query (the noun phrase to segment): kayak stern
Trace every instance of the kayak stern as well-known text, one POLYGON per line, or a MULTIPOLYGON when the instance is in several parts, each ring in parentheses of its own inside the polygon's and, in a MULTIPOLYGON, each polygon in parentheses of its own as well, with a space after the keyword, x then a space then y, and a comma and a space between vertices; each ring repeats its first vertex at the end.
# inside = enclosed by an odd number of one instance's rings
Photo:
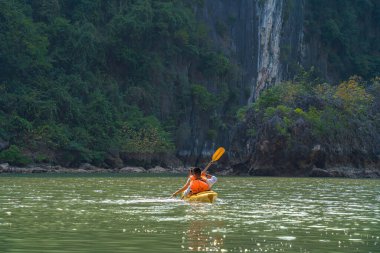
POLYGON ((191 202, 198 202, 211 203, 215 202, 215 201, 217 197, 217 193, 213 191, 209 190, 211 191, 206 191, 202 192, 192 195, 189 197, 183 197, 183 200, 191 202))

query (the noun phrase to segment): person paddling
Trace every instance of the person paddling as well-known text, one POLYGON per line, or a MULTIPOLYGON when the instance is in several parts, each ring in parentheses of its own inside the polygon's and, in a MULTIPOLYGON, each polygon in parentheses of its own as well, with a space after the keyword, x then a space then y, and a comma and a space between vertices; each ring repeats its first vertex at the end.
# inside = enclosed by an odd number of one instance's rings
POLYGON ((212 159, 208 164, 203 171, 198 167, 191 169, 190 170, 188 179, 186 183, 183 187, 172 194, 172 198, 173 197, 182 192, 184 192, 184 196, 186 196, 190 194, 195 194, 204 191, 210 190, 213 185, 217 182, 217 178, 214 176, 207 174, 207 171, 210 166, 218 160, 219 160, 222 155, 224 154, 225 150, 222 146, 215 151, 215 152, 212 157, 212 159))
POLYGON ((206 175, 205 171, 201 171, 200 167, 196 167, 193 171, 193 176, 195 177, 191 181, 189 186, 184 193, 182 197, 191 195, 210 190, 212 186, 217 180, 216 176, 206 175))
POLYGON ((184 196, 191 194, 189 193, 194 194, 198 193, 202 191, 210 190, 213 185, 217 182, 217 177, 214 176, 206 173, 207 170, 209 166, 207 166, 202 172, 199 167, 191 168, 190 171, 189 176, 187 181, 185 185, 174 193, 173 192, 172 197, 173 197, 182 192, 184 192, 184 196), (207 183, 206 187, 203 183, 207 183), (201 182, 198 181, 203 181, 201 182))

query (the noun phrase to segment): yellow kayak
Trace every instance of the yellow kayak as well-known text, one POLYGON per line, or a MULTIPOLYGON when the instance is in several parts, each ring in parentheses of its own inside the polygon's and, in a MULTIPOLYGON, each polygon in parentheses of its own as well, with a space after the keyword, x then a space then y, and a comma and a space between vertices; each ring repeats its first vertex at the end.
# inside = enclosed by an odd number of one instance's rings
POLYGON ((183 200, 191 202, 199 202, 212 203, 216 200, 217 196, 217 193, 211 190, 202 192, 192 195, 189 197, 183 197, 183 200))

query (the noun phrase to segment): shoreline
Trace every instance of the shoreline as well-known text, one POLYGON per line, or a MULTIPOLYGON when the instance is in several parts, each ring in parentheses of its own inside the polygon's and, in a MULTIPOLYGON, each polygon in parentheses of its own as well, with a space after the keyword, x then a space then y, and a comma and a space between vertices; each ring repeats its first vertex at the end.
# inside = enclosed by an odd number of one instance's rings
MULTIPOLYGON (((185 167, 167 168, 156 166, 152 168, 146 169, 142 167, 132 166, 127 166, 120 168, 102 168, 94 166, 90 164, 83 164, 78 167, 64 167, 59 165, 37 164, 24 167, 13 166, 6 163, 0 164, 0 174, 48 174, 89 174, 104 173, 127 174, 168 174, 179 175, 187 174, 189 168, 185 167)), ((228 167, 222 170, 214 171, 211 173, 220 176, 242 176, 255 177, 259 176, 278 177, 305 177, 328 178, 380 178, 380 168, 362 168, 360 169, 352 167, 342 166, 337 166, 325 169, 314 168, 307 173, 294 175, 288 174, 284 175, 278 174, 274 175, 262 173, 260 175, 248 173, 239 173, 228 167)))

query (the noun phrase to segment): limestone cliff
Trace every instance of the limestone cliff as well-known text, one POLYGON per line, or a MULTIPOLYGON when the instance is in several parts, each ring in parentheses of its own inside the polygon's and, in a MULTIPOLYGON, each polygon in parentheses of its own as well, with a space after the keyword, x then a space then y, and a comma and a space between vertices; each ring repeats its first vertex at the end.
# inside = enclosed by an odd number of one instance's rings
MULTIPOLYGON (((313 69, 320 79, 335 84, 352 75, 358 74, 366 77, 366 73, 379 74, 379 59, 368 57, 367 63, 363 60, 362 64, 368 65, 368 72, 361 71, 362 66, 354 67, 360 60, 359 52, 365 55, 379 50, 379 46, 366 46, 363 52, 359 47, 355 52, 352 46, 361 39, 349 36, 357 36, 360 32, 366 35, 373 45, 379 32, 376 22, 377 12, 372 10, 367 13, 372 18, 364 17, 364 10, 378 7, 375 2, 354 6, 356 3, 344 3, 340 7, 338 1, 324 1, 282 0, 248 1, 206 0, 203 5, 196 10, 200 19, 206 22, 210 29, 210 36, 218 47, 220 48, 241 67, 241 77, 236 85, 241 90, 240 97, 242 104, 252 104, 265 89, 284 81, 293 80, 300 71, 313 69), (346 55, 352 55, 349 60, 346 55)), ((225 133, 218 141, 230 150, 230 161, 234 161, 234 168, 237 173, 250 171, 255 175, 307 175, 313 166, 320 168, 343 165, 361 168, 360 175, 364 167, 363 162, 372 164, 378 160, 372 158, 376 151, 367 157, 362 151, 369 148, 365 145, 350 146, 338 155, 334 154, 336 147, 348 144, 345 140, 337 138, 335 144, 315 143, 309 139, 311 134, 303 131, 306 123, 300 119, 292 128, 292 133, 299 129, 303 129, 295 139, 300 138, 301 142, 294 150, 288 150, 288 142, 275 134, 277 125, 281 123, 279 118, 274 117, 266 122, 256 122, 258 119, 254 112, 249 112, 245 122, 233 127, 226 138, 225 133), (250 126, 256 125, 258 133, 252 138, 241 133, 249 130, 250 126), (294 173, 293 168, 300 169, 294 173)), ((364 135, 349 138, 361 140, 368 137, 364 135)), ((376 135, 376 129, 370 133, 376 135)), ((306 101, 311 98, 302 98, 306 101)))

